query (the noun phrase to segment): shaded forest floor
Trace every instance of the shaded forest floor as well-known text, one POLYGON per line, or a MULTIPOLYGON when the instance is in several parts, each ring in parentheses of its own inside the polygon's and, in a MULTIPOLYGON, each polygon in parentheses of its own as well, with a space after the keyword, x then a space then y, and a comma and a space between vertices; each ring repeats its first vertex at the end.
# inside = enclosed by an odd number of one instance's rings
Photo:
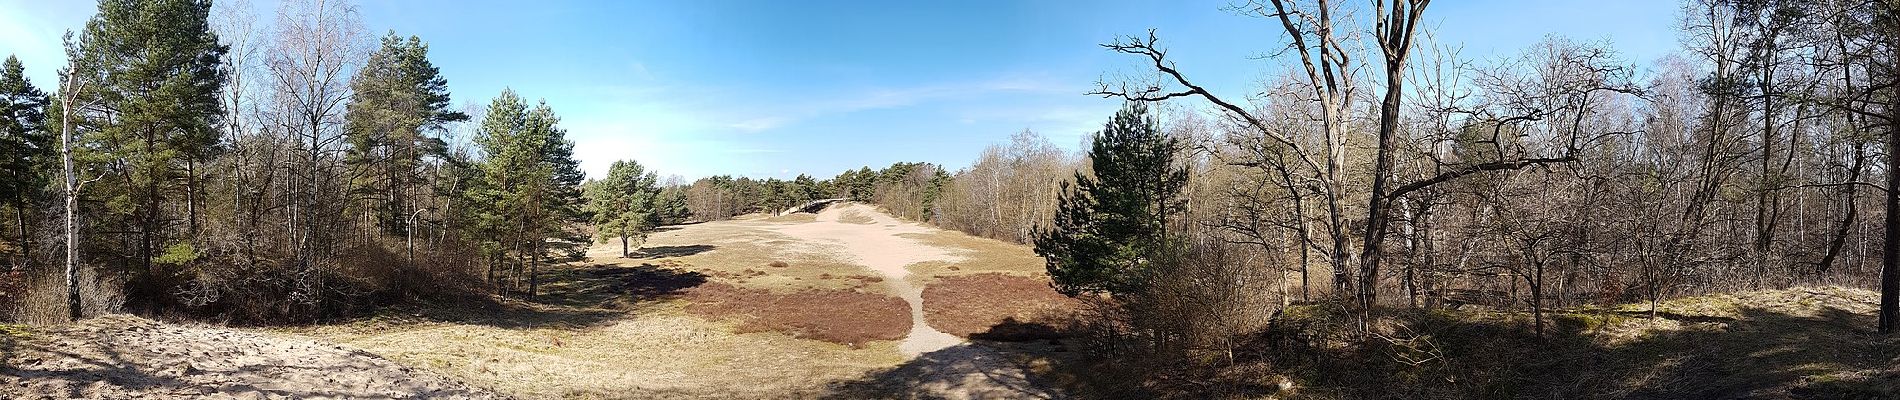
POLYGON ((1518 312, 1437 310, 1395 310, 1377 321, 1375 338, 1357 339, 1345 334, 1348 318, 1337 310, 1319 306, 1295 307, 1277 319, 1274 328, 1257 336, 1231 364, 1182 374, 1154 383, 1164 392, 1190 397, 1387 398, 1425 399, 1506 398, 1727 399, 1731 398, 1900 399, 1900 337, 1874 333, 1876 293, 1858 289, 1823 287, 1755 291, 1684 298, 1662 302, 1652 317, 1647 304, 1569 310, 1553 314, 1545 337, 1536 337, 1529 314, 1518 312))

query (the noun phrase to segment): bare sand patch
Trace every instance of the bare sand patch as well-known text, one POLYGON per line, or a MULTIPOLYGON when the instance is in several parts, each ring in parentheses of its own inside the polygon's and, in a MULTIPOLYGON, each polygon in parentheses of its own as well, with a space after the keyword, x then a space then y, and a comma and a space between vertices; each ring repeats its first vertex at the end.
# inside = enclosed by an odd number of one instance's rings
POLYGON ((469 386, 432 372, 417 370, 353 347, 218 328, 165 324, 131 316, 112 315, 90 319, 71 326, 32 332, 9 338, 4 364, 0 364, 0 397, 20 399, 105 398, 118 399, 147 398, 504 398, 491 392, 469 386))

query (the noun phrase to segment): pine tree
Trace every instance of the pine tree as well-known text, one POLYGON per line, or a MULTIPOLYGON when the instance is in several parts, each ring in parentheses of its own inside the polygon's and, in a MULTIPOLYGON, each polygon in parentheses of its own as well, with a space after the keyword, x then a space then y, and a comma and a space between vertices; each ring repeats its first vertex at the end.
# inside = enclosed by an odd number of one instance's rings
POLYGON ((48 105, 48 97, 25 78, 22 64, 15 57, 9 56, 0 67, 0 200, 10 204, 15 214, 19 236, 15 245, 19 250, 19 260, 14 266, 25 267, 31 260, 31 236, 29 226, 30 201, 34 194, 47 183, 47 172, 53 147, 51 131, 45 129, 45 110, 48 105))
POLYGON ((634 160, 615 161, 610 167, 606 178, 591 183, 588 188, 589 211, 593 214, 593 222, 603 240, 611 236, 618 238, 621 244, 623 259, 630 256, 630 239, 644 240, 645 232, 661 223, 661 212, 657 208, 660 192, 657 175, 634 160))
POLYGON ((1156 264, 1167 261, 1178 241, 1168 231, 1169 219, 1186 207, 1179 194, 1187 182, 1187 169, 1176 166, 1173 158, 1179 147, 1178 141, 1163 134, 1143 103, 1129 103, 1110 120, 1102 131, 1096 133, 1088 155, 1094 167, 1093 175, 1078 171, 1074 188, 1065 183, 1053 227, 1039 230, 1035 245, 1036 253, 1046 258, 1048 270, 1058 291, 1072 296, 1087 293, 1104 293, 1114 295, 1142 293, 1156 264))
POLYGON ((447 144, 429 133, 441 131, 448 123, 468 120, 467 114, 450 109, 450 99, 445 80, 427 57, 428 45, 413 35, 405 39, 391 31, 382 39, 381 47, 370 55, 364 67, 350 83, 354 94, 347 107, 346 134, 351 146, 346 160, 353 172, 352 186, 358 197, 373 198, 378 225, 389 235, 404 235, 409 229, 410 219, 416 207, 414 200, 425 186, 424 157, 443 157, 447 144))
POLYGON ((686 186, 670 186, 661 190, 653 214, 658 219, 657 226, 676 224, 684 222, 693 215, 689 207, 686 186))
MULTIPOLYGON (((94 88, 78 95, 89 97, 76 103, 96 105, 85 110, 73 110, 84 152, 80 156, 85 164, 105 167, 110 178, 99 181, 107 208, 126 227, 113 230, 137 234, 136 254, 132 260, 146 278, 161 273, 154 268, 161 249, 170 253, 191 253, 190 247, 170 231, 182 220, 195 230, 198 217, 198 167, 215 154, 219 136, 217 129, 225 113, 219 95, 227 78, 220 64, 226 50, 207 23, 212 3, 201 0, 109 0, 100 2, 97 14, 86 24, 74 55, 77 72, 97 83, 94 88), (169 214, 183 208, 184 218, 169 214)), ((153 298, 158 294, 139 291, 158 287, 135 281, 127 283, 138 294, 153 298)))
POLYGON ((516 286, 522 277, 526 276, 529 297, 538 292, 538 267, 543 257, 547 255, 549 239, 573 242, 571 227, 582 218, 580 185, 585 177, 572 153, 573 143, 565 138, 565 130, 558 127, 559 118, 544 101, 530 110, 512 90, 505 90, 492 103, 475 139, 486 155, 480 167, 484 182, 478 203, 485 207, 480 218, 488 232, 496 232, 497 251, 514 256, 516 286))

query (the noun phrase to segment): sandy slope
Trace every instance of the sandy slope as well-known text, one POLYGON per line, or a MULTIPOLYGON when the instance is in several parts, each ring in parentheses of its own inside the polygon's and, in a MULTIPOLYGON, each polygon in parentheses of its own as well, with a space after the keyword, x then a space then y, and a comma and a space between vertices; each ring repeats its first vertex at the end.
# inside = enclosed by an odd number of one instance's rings
POLYGON ((454 381, 437 374, 409 368, 363 351, 325 343, 226 330, 159 323, 136 317, 116 315, 87 320, 75 325, 33 333, 11 345, 0 371, 0 397, 22 399, 100 398, 115 399, 150 398, 418 398, 481 399, 502 397, 454 381))

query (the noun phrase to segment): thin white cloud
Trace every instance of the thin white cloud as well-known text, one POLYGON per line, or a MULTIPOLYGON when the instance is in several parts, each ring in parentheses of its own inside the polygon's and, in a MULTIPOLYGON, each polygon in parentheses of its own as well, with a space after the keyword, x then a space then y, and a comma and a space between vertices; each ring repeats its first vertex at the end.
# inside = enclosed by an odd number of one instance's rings
POLYGON ((1081 88, 1057 84, 1055 80, 1012 75, 972 82, 951 82, 890 88, 874 88, 813 99, 806 96, 794 96, 785 101, 763 104, 753 108, 768 111, 727 126, 746 132, 763 132, 803 120, 856 112, 907 107, 933 102, 973 98, 1004 93, 1035 94, 1039 95, 1054 94, 1081 93, 1081 88))
POLYGON ((744 121, 728 125, 729 127, 749 133, 758 132, 774 129, 783 125, 788 121, 784 118, 778 117, 763 117, 744 121))

